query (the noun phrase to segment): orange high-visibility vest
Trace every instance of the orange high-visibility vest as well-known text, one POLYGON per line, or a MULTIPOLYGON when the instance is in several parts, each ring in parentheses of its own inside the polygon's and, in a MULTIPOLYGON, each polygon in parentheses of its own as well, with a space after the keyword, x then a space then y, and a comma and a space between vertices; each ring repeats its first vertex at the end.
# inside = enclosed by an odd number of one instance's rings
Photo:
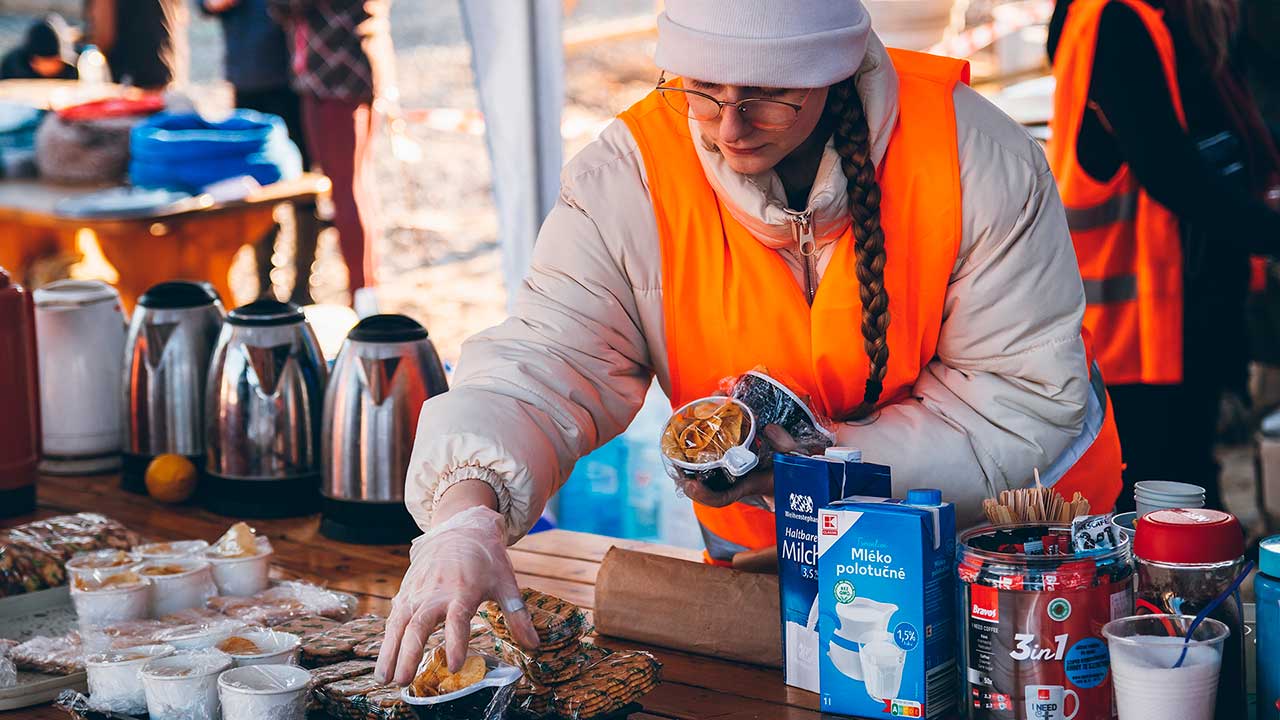
MULTIPOLYGON (((1126 163, 1109 180, 1100 182, 1090 177, 1077 160, 1077 144, 1085 113, 1090 111, 1088 95, 1101 15, 1109 0, 1076 0, 1068 10, 1054 64, 1056 87, 1048 157, 1064 204, 1085 287, 1087 303, 1084 324, 1093 334, 1099 363, 1109 383, 1173 384, 1182 380, 1182 253, 1177 217, 1146 194, 1126 163)), ((1173 43, 1160 12, 1140 0, 1113 0, 1131 7, 1142 19, 1159 54, 1176 114, 1185 125, 1176 73, 1173 43)))
MULTIPOLYGON (((820 413, 843 420, 862 400, 869 367, 860 332, 861 314, 853 236, 849 230, 838 240, 811 307, 782 258, 735 221, 706 178, 691 139, 688 119, 671 110, 655 92, 622 114, 642 154, 661 243, 664 320, 673 407, 716 392, 720 380, 763 364, 803 387, 820 413)), ((886 238, 885 282, 890 299, 889 360, 880 405, 906 399, 923 368, 935 357, 948 285, 958 253, 962 231, 961 191, 953 92, 957 83, 968 80, 966 62, 904 51, 891 51, 900 86, 898 122, 877 173, 882 192, 881 219, 886 238)), ((736 553, 775 545, 775 516, 764 508, 737 503, 721 509, 694 504, 712 561, 729 562, 736 553)), ((1097 436, 1108 427, 1098 420, 1059 486, 1086 491, 1102 508, 1112 505, 1120 485, 1119 453, 1089 469, 1097 436)), ((1104 392, 1097 403, 1099 419, 1106 405, 1104 392)))

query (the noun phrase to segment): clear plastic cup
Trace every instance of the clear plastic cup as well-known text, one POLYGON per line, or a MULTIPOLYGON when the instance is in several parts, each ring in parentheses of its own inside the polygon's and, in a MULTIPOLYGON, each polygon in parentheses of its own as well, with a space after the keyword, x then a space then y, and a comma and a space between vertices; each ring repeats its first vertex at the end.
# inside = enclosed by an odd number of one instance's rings
POLYGON ((1181 720, 1213 720, 1224 642, 1230 633, 1226 625, 1210 618, 1201 623, 1185 646, 1186 654, 1180 667, 1175 667, 1184 651, 1184 636, 1194 620, 1192 616, 1153 614, 1123 618, 1107 623, 1102 630, 1108 645, 1119 720, 1143 720, 1147 718, 1177 718, 1181 720))
POLYGON ((223 720, 303 720, 306 716, 306 694, 312 677, 309 671, 292 665, 266 664, 241 667, 224 672, 219 676, 218 685, 223 720))

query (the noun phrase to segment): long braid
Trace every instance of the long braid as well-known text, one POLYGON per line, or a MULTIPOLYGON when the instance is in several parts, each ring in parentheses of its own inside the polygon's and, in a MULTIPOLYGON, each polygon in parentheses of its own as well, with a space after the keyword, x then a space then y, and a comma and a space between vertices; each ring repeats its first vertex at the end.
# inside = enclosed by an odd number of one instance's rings
POLYGON ((828 112, 834 127, 834 147, 841 158, 843 171, 847 179, 847 188, 855 246, 856 268, 862 307, 861 330, 864 348, 869 360, 869 371, 862 403, 845 418, 855 420, 867 417, 874 411, 881 394, 889 360, 887 331, 890 323, 889 298, 884 281, 886 257, 885 240, 880 216, 881 191, 876 178, 876 170, 870 155, 869 128, 861 100, 857 94, 854 82, 851 78, 832 87, 829 94, 828 112))

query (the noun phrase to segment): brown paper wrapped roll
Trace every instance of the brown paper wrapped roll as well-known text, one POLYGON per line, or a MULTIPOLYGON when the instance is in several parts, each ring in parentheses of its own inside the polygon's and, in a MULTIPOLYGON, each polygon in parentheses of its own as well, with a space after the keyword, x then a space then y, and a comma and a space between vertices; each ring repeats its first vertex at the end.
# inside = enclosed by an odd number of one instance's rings
POLYGON ((782 666, 778 580, 775 576, 749 573, 613 547, 606 555, 599 569, 596 584, 596 630, 604 635, 718 658, 778 668, 782 666))

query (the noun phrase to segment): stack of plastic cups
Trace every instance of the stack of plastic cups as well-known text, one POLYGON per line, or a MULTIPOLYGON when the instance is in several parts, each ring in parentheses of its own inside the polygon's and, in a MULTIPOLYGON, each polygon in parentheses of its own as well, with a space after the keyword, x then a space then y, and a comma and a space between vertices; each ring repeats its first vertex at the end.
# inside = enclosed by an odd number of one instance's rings
POLYGON ((1206 492, 1202 487, 1186 483, 1162 481, 1145 481, 1136 483, 1134 494, 1137 516, 1140 517, 1155 510, 1185 508, 1192 509, 1204 507, 1206 492))

